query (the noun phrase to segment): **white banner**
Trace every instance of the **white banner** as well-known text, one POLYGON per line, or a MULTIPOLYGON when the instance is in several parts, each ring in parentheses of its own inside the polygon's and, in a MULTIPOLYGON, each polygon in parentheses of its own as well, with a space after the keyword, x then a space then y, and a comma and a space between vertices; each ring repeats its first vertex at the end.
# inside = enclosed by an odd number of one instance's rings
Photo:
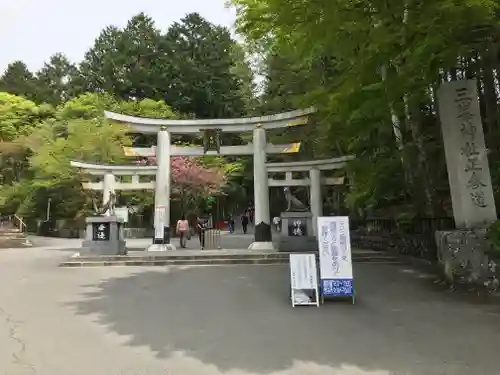
POLYGON ((123 219, 124 223, 127 223, 128 221, 128 213, 129 215, 128 207, 124 206, 126 207, 115 207, 115 215, 119 218, 123 219))
POLYGON ((314 254, 290 254, 290 264, 291 286, 292 289, 316 289, 318 285, 317 276, 316 259, 314 254))
POLYGON ((316 258, 315 254, 290 254, 289 256, 291 293, 292 306, 305 305, 312 305, 319 306, 319 296, 317 275, 316 258))
POLYGON ((166 211, 165 207, 161 206, 157 206, 155 210, 155 218, 156 216, 155 222, 158 225, 155 225, 155 239, 163 239, 164 237, 164 227, 166 224, 166 211))
POLYGON ((320 266, 320 277, 322 280, 327 279, 353 279, 351 249, 349 230, 349 217, 318 217, 318 238, 320 266))

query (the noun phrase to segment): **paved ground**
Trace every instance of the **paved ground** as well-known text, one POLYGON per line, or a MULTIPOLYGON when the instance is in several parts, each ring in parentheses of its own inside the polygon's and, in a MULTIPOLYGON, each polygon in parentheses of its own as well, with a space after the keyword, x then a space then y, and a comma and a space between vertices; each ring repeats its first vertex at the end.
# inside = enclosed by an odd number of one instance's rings
MULTIPOLYGON (((250 230, 247 234, 243 234, 240 230, 230 235, 228 232, 222 232, 220 239, 222 248, 227 249, 247 249, 254 240, 253 230, 250 230)), ((82 239, 68 239, 41 237, 32 236, 30 239, 37 247, 58 248, 76 248, 81 246, 82 239)), ((135 249, 142 248, 147 248, 153 241, 149 238, 145 239, 131 239, 127 240, 127 246, 135 249)), ((192 249, 200 249, 200 245, 198 236, 193 236, 187 243, 187 248, 192 249)), ((180 248, 179 238, 173 238, 172 242, 176 247, 180 248)))
POLYGON ((57 268, 56 264, 68 255, 69 251, 34 249, 0 251, 0 374, 15 375, 35 374, 48 375, 265 375, 498 375, 500 366, 500 306, 472 304, 450 293, 440 291, 428 280, 428 276, 401 266, 374 264, 356 264, 355 269, 358 304, 330 303, 319 308, 313 307, 291 308, 288 298, 288 275, 286 266, 245 266, 148 268, 118 267, 73 269, 57 268))

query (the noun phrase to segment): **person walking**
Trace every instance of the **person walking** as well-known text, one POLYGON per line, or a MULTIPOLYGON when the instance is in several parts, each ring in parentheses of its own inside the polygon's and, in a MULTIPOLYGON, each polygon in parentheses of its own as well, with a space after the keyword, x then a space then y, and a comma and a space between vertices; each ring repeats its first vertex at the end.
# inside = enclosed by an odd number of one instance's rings
POLYGON ((230 214, 227 220, 228 225, 228 229, 231 234, 234 233, 235 223, 234 219, 233 218, 230 214))
POLYGON ((197 222, 197 226, 200 244, 202 250, 204 249, 205 245, 205 231, 207 227, 207 220, 202 220, 204 219, 199 218, 197 222))
POLYGON ((241 222, 244 234, 248 233, 247 232, 247 231, 249 220, 248 216, 245 214, 243 214, 241 218, 241 222))
POLYGON ((176 231, 180 238, 180 247, 182 248, 186 248, 186 242, 188 234, 189 228, 189 223, 186 219, 184 215, 182 215, 180 219, 180 220, 177 221, 176 227, 176 231))

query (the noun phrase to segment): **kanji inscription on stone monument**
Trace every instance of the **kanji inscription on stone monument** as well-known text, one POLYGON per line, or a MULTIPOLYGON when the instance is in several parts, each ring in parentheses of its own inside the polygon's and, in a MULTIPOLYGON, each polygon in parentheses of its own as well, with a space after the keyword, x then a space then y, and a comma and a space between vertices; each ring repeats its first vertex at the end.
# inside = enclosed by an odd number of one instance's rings
POLYGON ((455 81, 443 84, 438 92, 440 115, 449 181, 455 221, 458 228, 466 228, 483 227, 496 219, 496 210, 494 200, 483 130, 481 120, 476 84, 475 79, 465 81, 455 81))
POLYGON ((306 221, 302 219, 293 219, 295 220, 291 220, 289 224, 288 231, 289 236, 306 236, 307 234, 307 228, 306 221))
POLYGON ((110 224, 108 223, 93 223, 92 227, 93 231, 93 240, 96 241, 109 241, 110 237, 110 224))

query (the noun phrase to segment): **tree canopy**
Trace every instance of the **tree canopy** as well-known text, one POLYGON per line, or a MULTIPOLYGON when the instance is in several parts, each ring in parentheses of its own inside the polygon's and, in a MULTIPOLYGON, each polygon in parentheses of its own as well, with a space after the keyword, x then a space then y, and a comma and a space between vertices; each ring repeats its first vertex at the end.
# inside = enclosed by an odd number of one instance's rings
MULTIPOLYGON (((83 212, 88 200, 76 183, 82 178, 66 164, 73 158, 89 162, 124 163, 141 162, 125 158, 121 148, 126 145, 148 147, 155 143, 154 137, 129 133, 101 117, 105 109, 146 117, 167 118, 202 118, 235 117, 276 113, 313 105, 319 110, 307 126, 268 134, 272 143, 302 141, 300 155, 271 157, 277 160, 322 158, 353 154, 356 158, 347 168, 348 186, 335 191, 348 213, 393 215, 401 212, 416 215, 449 215, 449 191, 440 129, 436 91, 441 84, 457 79, 476 78, 492 176, 498 196, 500 151, 498 98, 499 66, 499 3, 493 0, 385 1, 308 0, 291 2, 283 0, 230 0, 237 11, 237 30, 245 41, 237 42, 226 28, 212 24, 195 13, 189 14, 163 31, 143 12, 135 16, 122 28, 110 26, 103 30, 80 62, 71 62, 61 53, 53 55, 39 71, 31 72, 22 61, 12 62, 0 78, 0 142, 3 211, 23 210, 34 217, 41 217, 41 202, 49 195, 74 198, 74 206, 67 205, 59 215, 70 217, 83 212)), ((252 188, 251 160, 247 158, 204 157, 199 159, 173 158, 177 200, 184 181, 199 181, 186 189, 193 196, 208 196, 216 192, 236 201, 251 200, 252 188), (215 182, 204 185, 198 180, 204 176, 215 182), (188 178, 179 177, 191 169, 196 172, 188 178)), ((130 201, 151 204, 150 193, 123 193, 130 201)), ((248 135, 223 135, 224 144, 239 144, 249 141, 248 135)), ((199 144, 201 140, 184 136, 173 138, 177 144, 199 144)))
MULTIPOLYGON (((104 29, 79 63, 70 62, 63 53, 53 54, 39 71, 32 73, 22 61, 11 63, 0 79, 0 161, 1 165, 0 210, 3 214, 18 213, 29 219, 44 219, 47 199, 52 199, 52 217, 69 219, 85 215, 93 208, 93 201, 99 200, 99 193, 83 190, 81 183, 88 178, 70 166, 71 160, 105 164, 133 164, 141 161, 124 156, 123 146, 149 147, 156 142, 155 137, 130 133, 126 128, 103 119, 103 111, 108 110, 137 116, 158 118, 211 117, 235 117, 248 114, 254 104, 253 77, 245 51, 231 36, 227 29, 213 24, 194 13, 175 23, 163 34, 156 26, 152 18, 141 12, 130 19, 123 29, 110 26, 104 29)), ((173 158, 173 199, 187 202, 181 209, 192 210, 208 206, 214 195, 234 195, 236 180, 241 179, 243 164, 220 157, 173 158)), ((153 200, 151 192, 121 192, 120 202, 150 210, 153 200)), ((175 143, 199 143, 199 139, 176 137, 175 143)))
MULTIPOLYGON (((381 1, 308 0, 297 2, 281 0, 232 0, 238 15, 237 24, 239 32, 245 36, 247 45, 263 60, 265 80, 262 108, 267 111, 313 104, 320 110, 316 119, 318 125, 312 135, 315 155, 356 154, 356 160, 350 164, 348 193, 346 203, 352 208, 360 208, 371 211, 392 206, 418 214, 444 215, 449 198, 443 149, 437 112, 436 89, 443 83, 454 79, 477 78, 488 146, 491 151, 490 163, 496 165, 498 142, 494 135, 498 130, 497 68, 499 63, 498 48, 498 2, 489 0, 381 1)), ((495 166, 492 170, 495 179, 499 174, 495 166)))

